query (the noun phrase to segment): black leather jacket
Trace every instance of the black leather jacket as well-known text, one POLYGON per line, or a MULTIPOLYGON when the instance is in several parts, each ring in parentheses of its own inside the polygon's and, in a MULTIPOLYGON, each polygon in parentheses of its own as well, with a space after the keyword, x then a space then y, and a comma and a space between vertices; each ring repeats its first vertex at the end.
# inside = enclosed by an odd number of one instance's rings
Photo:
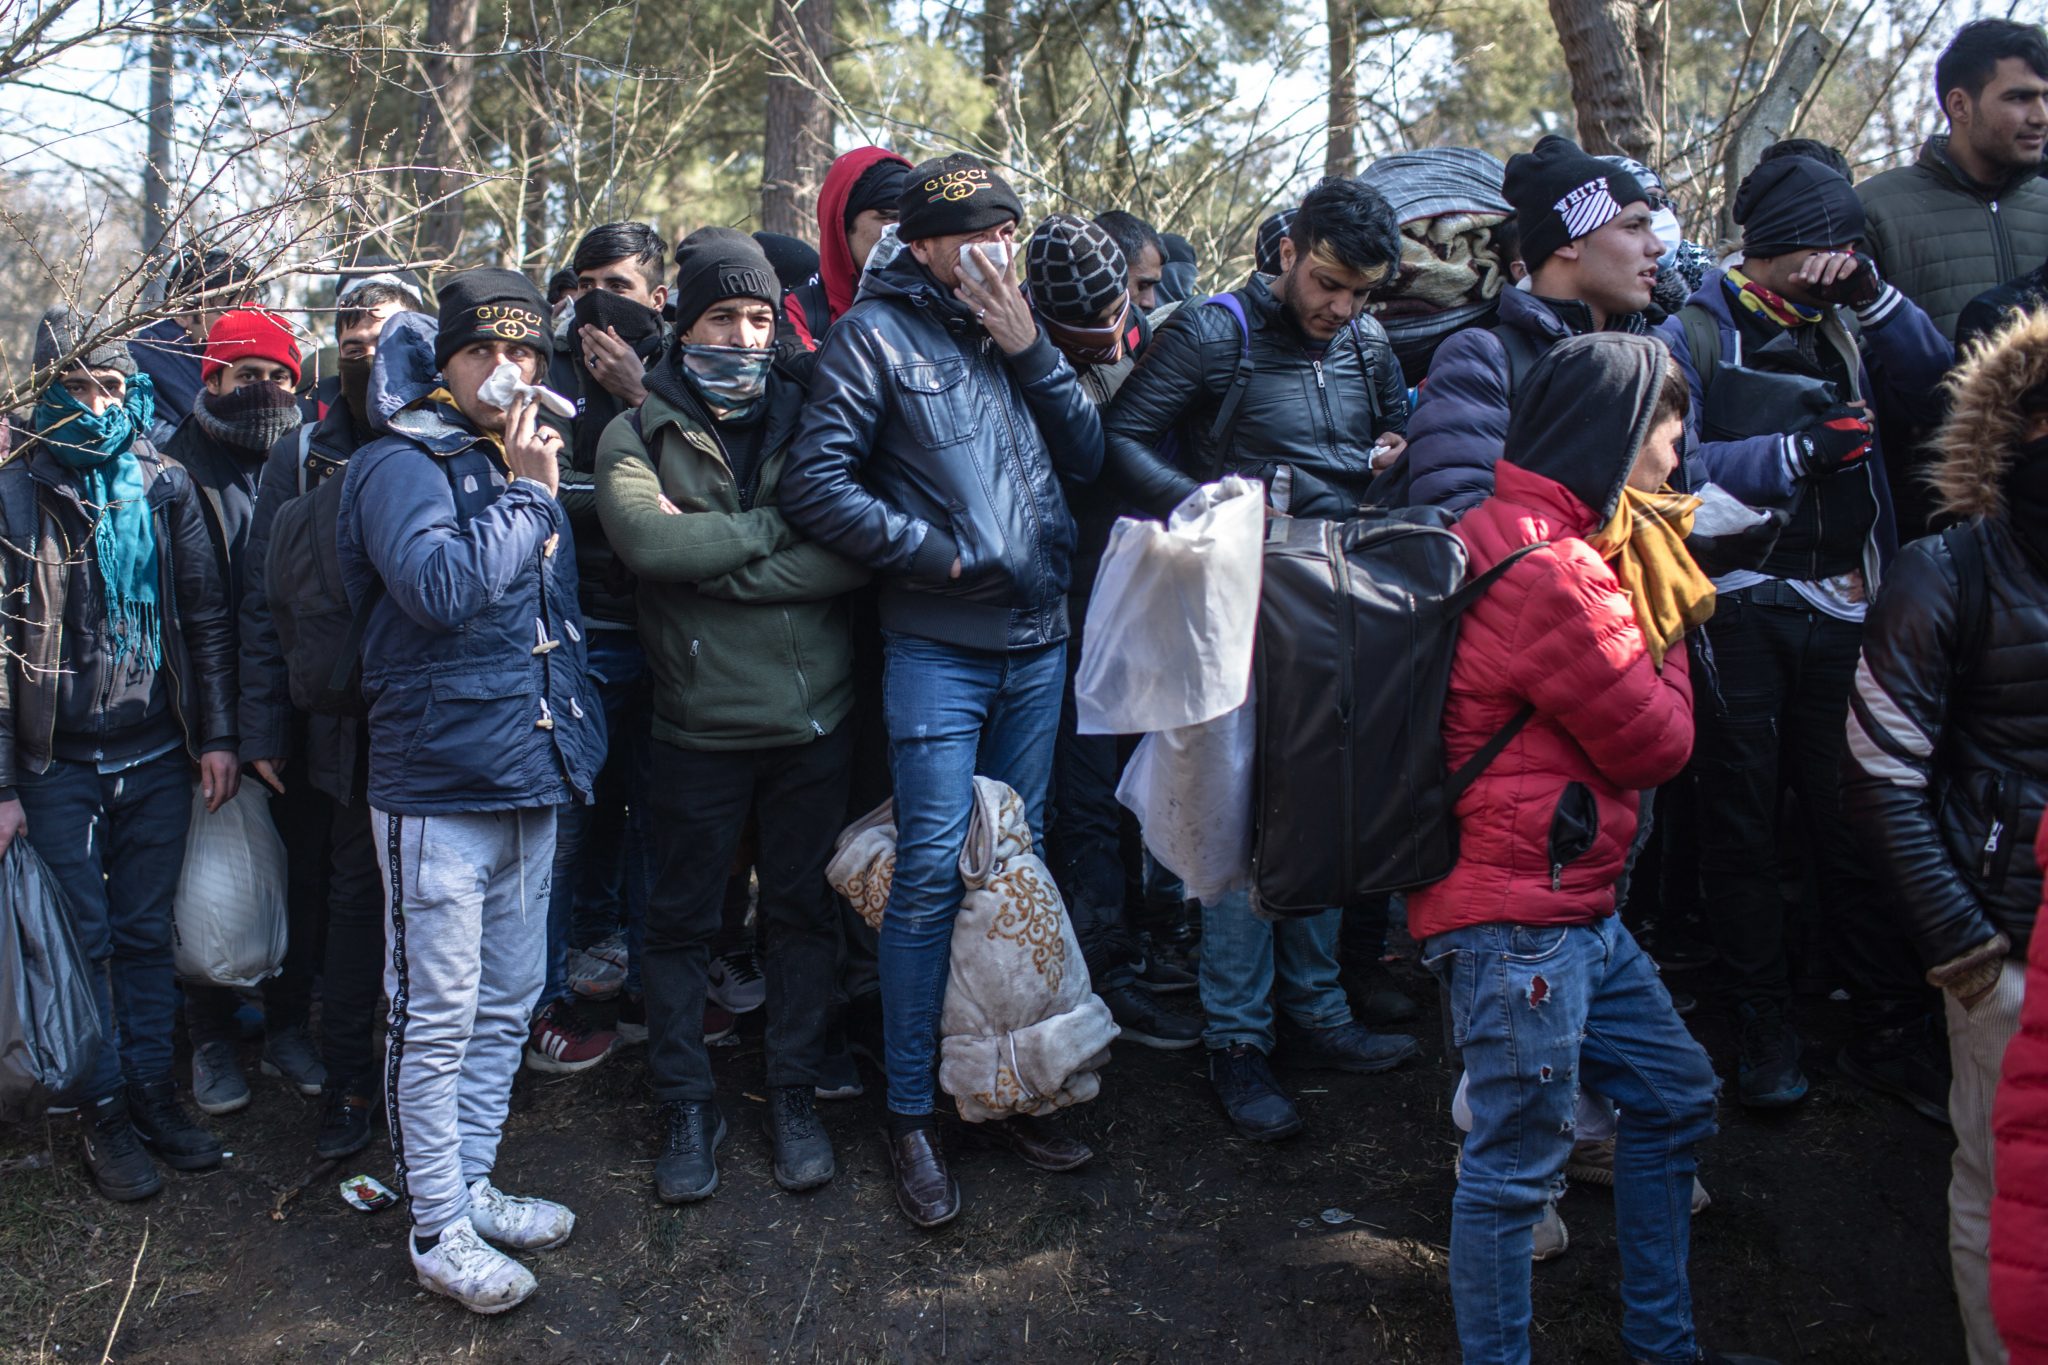
POLYGON ((1183 304, 1157 331, 1136 370, 1103 414, 1108 467, 1132 503, 1161 518, 1201 483, 1233 471, 1270 484, 1282 465, 1293 469, 1290 511, 1299 516, 1344 518, 1356 511, 1372 478, 1370 460, 1374 439, 1384 431, 1405 432, 1408 414, 1405 379, 1380 323, 1364 317, 1317 353, 1270 290, 1267 277, 1255 274, 1236 292, 1245 311, 1253 373, 1229 431, 1228 449, 1219 449, 1211 434, 1215 418, 1238 368, 1246 337, 1226 308, 1194 301, 1183 304), (1175 438, 1170 457, 1159 450, 1170 435, 1175 438))
POLYGON ((1896 893, 1923 960, 1930 967, 1947 964, 2002 931, 2013 941, 2015 960, 2024 957, 2043 887, 2032 845, 2048 800, 2048 579, 2028 560, 2002 520, 1989 519, 1958 532, 1978 538, 1987 571, 1987 616, 1977 631, 1979 650, 1959 677, 1954 661, 1973 629, 1966 621, 1958 563, 1940 535, 1918 540, 1899 553, 1868 616, 1848 728, 1842 790, 1844 815, 1896 893))
POLYGON ((1067 636, 1066 600, 1076 533, 1059 481, 1092 482, 1101 470, 1101 421, 1070 366, 1044 335, 1017 357, 1004 357, 967 310, 906 252, 864 280, 861 295, 825 338, 779 494, 782 513, 804 535, 883 574, 878 607, 882 627, 978 650, 1023 650, 1058 642, 1067 636), (948 576, 956 555, 963 565, 960 579, 948 576))

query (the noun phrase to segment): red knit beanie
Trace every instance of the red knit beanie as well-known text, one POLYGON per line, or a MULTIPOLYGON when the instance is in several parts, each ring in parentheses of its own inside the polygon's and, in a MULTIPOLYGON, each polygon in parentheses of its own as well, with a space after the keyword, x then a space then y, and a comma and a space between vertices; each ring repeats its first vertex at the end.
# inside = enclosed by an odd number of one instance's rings
POLYGON ((223 313, 212 324, 203 348, 202 379, 209 380, 222 369, 252 358, 283 365, 290 370, 294 387, 300 381, 300 348, 290 326, 277 314, 246 304, 223 313))

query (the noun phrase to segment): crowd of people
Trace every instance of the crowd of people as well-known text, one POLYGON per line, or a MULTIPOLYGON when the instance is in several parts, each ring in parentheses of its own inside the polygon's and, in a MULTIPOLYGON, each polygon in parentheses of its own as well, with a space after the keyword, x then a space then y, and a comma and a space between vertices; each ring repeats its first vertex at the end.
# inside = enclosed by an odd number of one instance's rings
MULTIPOLYGON (((1269 1142, 1305 1127, 1277 1065, 1375 1074, 1410 1061, 1424 1013, 1384 966, 1399 916, 1440 990, 1461 1078, 1449 1276, 1466 1360, 1527 1360, 1532 1262, 1562 1247, 1556 1202, 1566 1176, 1615 1187, 1626 1356, 1642 1362, 1726 1360, 1695 1341, 1686 1248, 1718 1101, 1783 1110, 1809 1094, 1798 999, 1845 994, 1854 1020, 1839 1072, 1955 1130, 1950 1248, 1969 1361, 2048 1360, 2048 950, 2026 990, 2048 787, 2048 397, 2048 43, 2038 27, 1987 19, 1958 30, 1935 71, 1946 126, 1910 165, 1856 182, 1839 150, 1799 138, 1771 145, 1731 193, 1738 241, 1691 241, 1651 168, 1549 136, 1503 164, 1472 148, 1418 149, 1321 183, 1258 230, 1256 271, 1206 296, 1189 242, 1123 210, 1035 220, 996 166, 961 152, 916 164, 879 146, 840 155, 818 196, 818 240, 622 222, 592 228, 548 289, 506 268, 460 269, 433 281, 364 260, 338 282, 331 373, 315 382, 311 333, 264 303, 247 261, 194 251, 174 271, 163 321, 123 338, 82 309, 52 308, 35 337, 39 395, 1 470, 1 846, 25 838, 59 881, 93 972, 104 1046, 74 1109, 86 1169, 102 1195, 134 1201, 224 1155, 202 1118, 246 1107, 242 993, 175 977, 171 910, 191 827, 260 781, 289 862, 288 951, 260 989, 261 1071, 322 1102, 313 1151, 340 1161, 387 1133, 420 1283, 482 1314, 512 1309, 537 1287, 519 1258, 572 1236, 570 1209, 493 1183, 515 1071, 580 1073, 642 1043, 657 1105, 652 1187, 669 1204, 713 1197, 726 1133, 711 1047, 760 1008, 774 1181, 793 1192, 832 1181, 837 1157, 815 1106, 881 1083, 896 1204, 923 1229, 959 1214, 935 1077, 978 776, 1008 787, 1050 869, 1094 990, 1126 1043, 1204 1052, 1224 1125, 1269 1142), (1405 895, 1274 918, 1249 890, 1189 901, 1117 800, 1133 737, 1084 733, 1074 702, 1093 585, 1118 517, 1160 518, 1226 475, 1257 481, 1272 518, 1436 517, 1492 585, 1465 614, 1441 708, 1446 760, 1477 769, 1456 800, 1451 874, 1405 895), (886 802, 896 842, 879 932, 827 880, 843 831, 886 802), (1725 1086, 1680 1017, 1696 1004, 1675 972, 1716 960, 1740 1041, 1725 1086)), ((1066 1120, 1019 1107, 980 1126, 1028 1165, 1067 1172, 1093 1156, 1066 1120)))

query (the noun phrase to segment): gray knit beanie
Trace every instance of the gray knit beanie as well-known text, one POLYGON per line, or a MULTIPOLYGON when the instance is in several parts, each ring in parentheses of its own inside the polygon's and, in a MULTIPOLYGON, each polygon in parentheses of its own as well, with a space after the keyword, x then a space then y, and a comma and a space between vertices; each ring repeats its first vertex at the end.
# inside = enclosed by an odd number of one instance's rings
MULTIPOLYGON (((47 311, 37 325, 32 352, 32 367, 36 372, 52 368, 101 332, 103 324, 97 316, 77 312, 65 305, 57 305, 47 311)), ((115 337, 101 336, 72 363, 90 370, 110 370, 132 377, 138 370, 127 343, 115 337)))

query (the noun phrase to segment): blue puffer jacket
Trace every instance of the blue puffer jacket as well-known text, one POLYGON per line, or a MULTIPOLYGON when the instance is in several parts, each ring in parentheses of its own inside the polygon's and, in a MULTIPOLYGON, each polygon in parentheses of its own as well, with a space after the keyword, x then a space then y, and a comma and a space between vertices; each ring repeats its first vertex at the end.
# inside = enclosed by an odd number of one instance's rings
POLYGON ((446 404, 416 405, 441 384, 433 358, 434 320, 403 313, 385 324, 370 385, 371 426, 385 434, 351 456, 344 478, 337 546, 346 589, 358 607, 382 584, 386 593, 373 609, 363 640, 364 690, 370 709, 369 801, 380 812, 420 815, 535 808, 587 800, 606 749, 603 713, 588 682, 573 544, 567 516, 540 484, 509 480, 496 448, 446 404))

